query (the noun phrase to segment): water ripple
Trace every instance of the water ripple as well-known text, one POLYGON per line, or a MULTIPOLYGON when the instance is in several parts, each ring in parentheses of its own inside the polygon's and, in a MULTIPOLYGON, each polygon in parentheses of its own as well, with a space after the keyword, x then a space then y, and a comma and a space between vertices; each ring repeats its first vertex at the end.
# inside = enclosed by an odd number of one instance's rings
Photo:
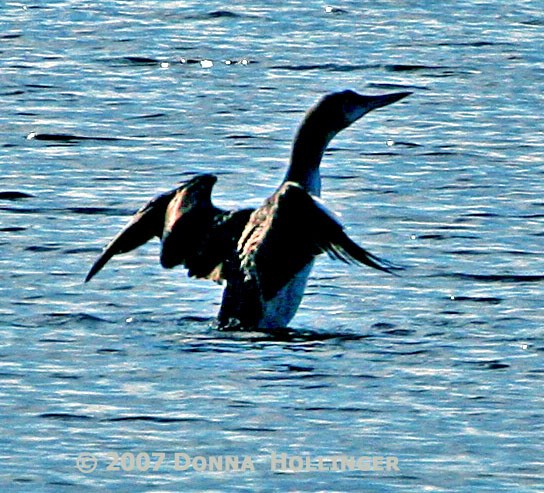
POLYGON ((52 5, 3 3, 0 66, 2 73, 0 229, 0 408, 4 426, 1 480, 5 490, 114 489, 129 483, 135 490, 212 491, 255 490, 360 490, 362 477, 368 490, 522 491, 542 491, 542 393, 544 338, 542 328, 543 149, 542 7, 537 1, 427 3, 374 2, 371 7, 295 2, 234 5, 188 4, 181 8, 179 2, 97 2, 84 6, 63 0, 52 5), (212 324, 221 300, 221 287, 188 278, 183 270, 160 270, 156 241, 120 258, 89 286, 82 281, 96 254, 140 205, 194 173, 211 172, 221 175, 213 195, 218 207, 257 206, 282 180, 294 135, 305 110, 325 93, 348 88, 364 93, 414 92, 405 102, 375 111, 336 137, 323 160, 323 200, 340 215, 349 235, 372 252, 412 267, 397 278, 319 258, 302 305, 290 328, 273 333, 217 331, 212 324), (174 471, 172 460, 157 471, 106 470, 105 454, 109 452, 180 451, 194 456, 251 456, 254 472, 174 471), (270 471, 270 453, 294 456, 398 456, 400 471, 270 471), (81 474, 74 463, 81 452, 95 453, 100 462, 93 474, 81 474))

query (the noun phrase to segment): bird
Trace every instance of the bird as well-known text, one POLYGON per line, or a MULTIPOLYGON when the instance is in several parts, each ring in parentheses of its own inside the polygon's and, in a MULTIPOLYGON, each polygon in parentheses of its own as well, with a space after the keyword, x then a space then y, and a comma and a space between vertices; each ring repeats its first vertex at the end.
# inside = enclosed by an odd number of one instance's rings
POLYGON ((170 191, 158 195, 138 210, 128 223, 106 246, 87 274, 85 282, 90 281, 113 256, 131 251, 156 237, 161 241, 160 264, 168 269, 181 265, 187 269, 190 277, 209 279, 225 286, 216 324, 219 329, 270 330, 286 328, 298 310, 315 257, 323 253, 349 264, 363 264, 390 274, 401 268, 368 252, 349 238, 339 220, 321 201, 321 180, 319 168, 325 150, 336 135, 372 110, 397 102, 412 93, 403 92, 381 95, 362 95, 350 89, 325 95, 306 114, 295 135, 288 169, 282 183, 260 207, 228 211, 214 206, 211 195, 217 177, 212 174, 198 174, 170 191))

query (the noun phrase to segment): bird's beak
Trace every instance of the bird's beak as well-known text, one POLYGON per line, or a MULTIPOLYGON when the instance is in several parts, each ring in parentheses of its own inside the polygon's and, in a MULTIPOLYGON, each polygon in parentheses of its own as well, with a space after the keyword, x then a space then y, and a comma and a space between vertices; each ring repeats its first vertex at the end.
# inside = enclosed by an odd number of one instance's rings
POLYGON ((397 93, 375 96, 369 96, 371 109, 374 109, 392 104, 412 94, 412 92, 401 92, 397 93))
POLYGON ((356 107, 352 110, 354 114, 352 115, 357 119, 361 117, 365 114, 375 109, 383 107, 394 103, 412 94, 412 92, 398 92, 400 93, 395 93, 383 95, 371 96, 358 95, 360 98, 356 107))

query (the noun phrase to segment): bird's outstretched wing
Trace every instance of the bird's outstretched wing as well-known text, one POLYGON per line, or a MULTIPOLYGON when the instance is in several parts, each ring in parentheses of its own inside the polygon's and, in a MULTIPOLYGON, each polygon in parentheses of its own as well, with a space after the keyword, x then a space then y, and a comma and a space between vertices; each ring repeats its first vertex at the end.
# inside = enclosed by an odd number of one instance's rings
POLYGON ((190 276, 207 277, 220 282, 223 278, 221 269, 216 269, 227 257, 232 256, 236 249, 236 242, 240 235, 251 212, 247 211, 228 212, 214 207, 211 201, 211 192, 216 179, 214 175, 202 174, 196 176, 172 191, 159 195, 139 210, 120 233, 108 244, 87 275, 87 282, 115 255, 130 251, 142 245, 154 237, 162 239, 160 260, 163 267, 170 268, 180 265, 188 267, 190 276))
POLYGON ((85 280, 87 282, 102 269, 103 266, 115 255, 128 252, 144 244, 154 237, 162 237, 165 213, 169 203, 175 195, 182 187, 176 189, 158 196, 153 199, 140 209, 136 213, 127 224, 110 242, 104 249, 102 253, 92 266, 85 280))
POLYGON ((331 258, 341 260, 347 263, 362 264, 390 273, 395 267, 360 247, 347 236, 342 226, 322 205, 318 203, 302 188, 297 183, 286 182, 261 207, 253 212, 238 242, 238 249, 242 265, 247 277, 256 277, 264 300, 269 300, 317 255, 326 252, 331 258))

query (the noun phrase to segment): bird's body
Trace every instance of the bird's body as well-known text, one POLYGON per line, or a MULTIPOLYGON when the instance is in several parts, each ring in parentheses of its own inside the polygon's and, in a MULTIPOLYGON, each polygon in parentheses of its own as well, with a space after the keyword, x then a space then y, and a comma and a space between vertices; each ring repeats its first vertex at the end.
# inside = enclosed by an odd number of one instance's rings
POLYGON ((156 236, 162 240, 160 262, 166 269, 181 265, 187 268, 190 276, 212 279, 225 285, 218 323, 221 328, 270 329, 287 326, 299 307, 315 257, 324 252, 347 263, 363 263, 389 273, 391 266, 358 246, 345 233, 342 226, 315 197, 319 197, 321 189, 319 166, 323 153, 333 136, 372 109, 396 102, 410 93, 403 93, 381 96, 362 96, 350 90, 326 96, 307 114, 295 138, 290 165, 283 183, 259 208, 225 211, 212 205, 211 192, 217 177, 207 174, 198 175, 171 191, 158 196, 140 209, 129 223, 109 244, 89 272, 86 281, 90 280, 113 255, 130 251, 156 236))

